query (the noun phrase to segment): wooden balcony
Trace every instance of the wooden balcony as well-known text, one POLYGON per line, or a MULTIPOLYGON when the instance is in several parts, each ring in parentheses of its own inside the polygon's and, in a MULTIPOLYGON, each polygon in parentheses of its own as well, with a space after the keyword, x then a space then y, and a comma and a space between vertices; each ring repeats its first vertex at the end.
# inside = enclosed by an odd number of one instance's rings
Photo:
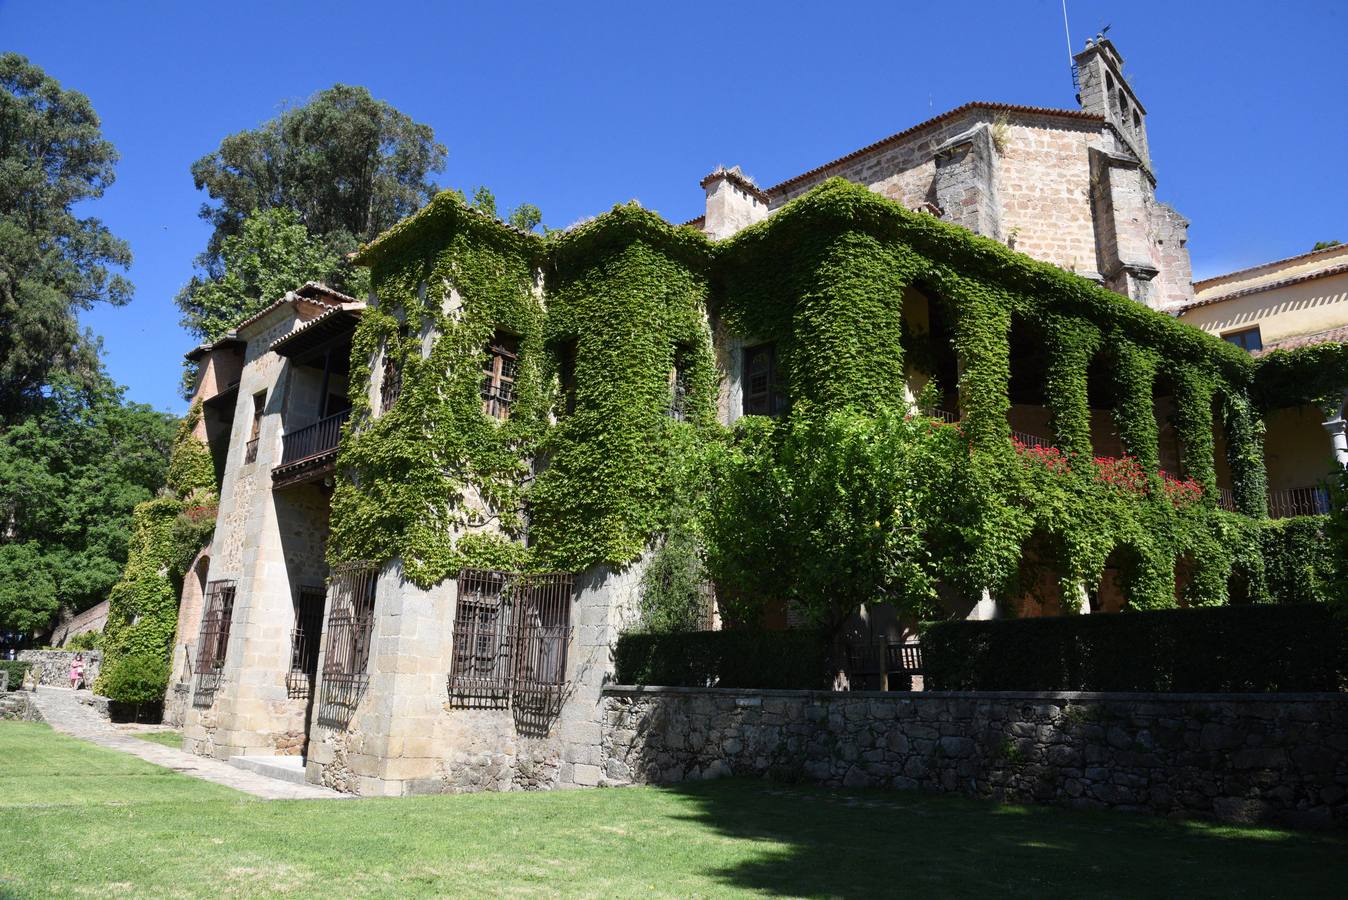
POLYGON ((334 470, 337 451, 342 429, 350 413, 349 409, 328 416, 308 426, 283 435, 281 461, 273 470, 273 488, 279 488, 329 477, 334 470))

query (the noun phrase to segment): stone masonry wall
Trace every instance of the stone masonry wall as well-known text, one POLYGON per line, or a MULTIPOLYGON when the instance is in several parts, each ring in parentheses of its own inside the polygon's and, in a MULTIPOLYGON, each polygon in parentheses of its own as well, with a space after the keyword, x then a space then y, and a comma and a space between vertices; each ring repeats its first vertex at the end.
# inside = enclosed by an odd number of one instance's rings
POLYGON ((613 687, 605 690, 604 784, 659 783, 733 775, 814 781, 828 786, 914 788, 1084 808, 1112 808, 1161 814, 1309 826, 1348 824, 1348 695, 1177 695, 1050 693, 850 693, 613 687))
POLYGON ((66 688, 70 686, 69 676, 71 663, 77 653, 82 653, 85 663, 84 683, 86 687, 91 687, 99 675, 102 659, 102 651, 24 650, 19 653, 19 660, 32 663, 32 673, 39 684, 66 688))

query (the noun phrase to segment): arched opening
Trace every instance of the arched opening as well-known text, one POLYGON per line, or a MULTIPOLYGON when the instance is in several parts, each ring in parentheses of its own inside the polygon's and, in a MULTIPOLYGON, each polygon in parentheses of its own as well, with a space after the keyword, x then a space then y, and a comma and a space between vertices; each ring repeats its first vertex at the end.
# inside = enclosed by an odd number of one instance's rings
POLYGON ((1176 605, 1180 607, 1187 607, 1190 587, 1193 583, 1197 569, 1196 561, 1192 554, 1186 552, 1177 557, 1175 565, 1174 578, 1174 593, 1176 605))
POLYGON ((1047 407, 1046 387, 1049 364, 1045 336, 1031 321, 1020 315, 1013 313, 1009 340, 1010 377, 1008 390, 1010 403, 1008 417, 1013 439, 1023 445, 1043 447, 1052 446, 1051 410, 1047 407))
POLYGON ((1228 449, 1222 399, 1216 396, 1212 403, 1211 414, 1214 454, 1214 471, 1218 492, 1218 501, 1220 507, 1229 511, 1235 511, 1234 491, 1234 481, 1228 457, 1228 449))
POLYGON ((1113 549, 1107 558, 1098 584, 1089 594, 1091 613, 1109 613, 1122 611, 1128 604, 1130 589, 1138 567, 1140 556, 1135 548, 1126 544, 1120 544, 1113 549))
POLYGON ((1176 424, 1177 410, 1174 381, 1170 374, 1163 369, 1154 376, 1152 391, 1153 413, 1156 420, 1158 461, 1160 470, 1175 478, 1184 478, 1183 453, 1176 424))
POLYGON ((923 406, 923 412, 951 422, 959 419, 959 366, 954 347, 954 329, 953 316, 946 303, 930 291, 919 287, 908 287, 903 293, 903 327, 906 383, 910 402, 923 406))
POLYGON ((1115 411, 1118 405, 1118 391, 1114 375, 1114 361, 1112 355, 1103 350, 1092 358, 1087 370, 1087 399, 1090 412, 1090 430, 1093 455, 1097 457, 1122 457, 1123 449, 1116 422, 1115 411))
POLYGON ((1074 605, 1066 602, 1062 590, 1065 567, 1062 539, 1037 529, 1024 544, 1015 579, 1004 597, 1005 606, 1016 618, 1028 618, 1054 616, 1076 611, 1074 605))
POLYGON ((1251 593, 1252 578, 1249 570, 1243 563, 1237 562, 1232 565, 1227 581, 1228 593, 1228 604, 1233 605, 1247 605, 1251 603, 1251 593))

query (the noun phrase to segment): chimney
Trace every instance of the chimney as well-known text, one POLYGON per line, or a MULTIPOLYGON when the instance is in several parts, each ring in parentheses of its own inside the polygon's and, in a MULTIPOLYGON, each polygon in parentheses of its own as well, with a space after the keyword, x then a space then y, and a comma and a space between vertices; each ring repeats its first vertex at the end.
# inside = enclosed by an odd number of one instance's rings
POLYGON ((768 213, 768 197, 751 179, 744 175, 738 166, 728 169, 720 165, 713 171, 699 182, 706 192, 705 234, 714 239, 725 238, 765 218, 768 213))
POLYGON ((1123 143, 1119 150, 1128 149, 1149 171, 1151 167, 1146 132, 1146 112, 1123 75, 1124 61, 1110 40, 1099 34, 1093 39, 1088 39, 1084 50, 1073 57, 1078 80, 1078 102, 1083 110, 1103 116, 1115 128, 1123 143))

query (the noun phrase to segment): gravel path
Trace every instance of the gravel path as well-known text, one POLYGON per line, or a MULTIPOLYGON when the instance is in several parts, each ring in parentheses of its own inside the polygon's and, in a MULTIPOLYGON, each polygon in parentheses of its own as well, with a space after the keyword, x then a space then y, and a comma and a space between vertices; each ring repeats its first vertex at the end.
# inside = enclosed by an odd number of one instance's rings
POLYGON ((275 800, 310 799, 350 799, 351 795, 312 785, 294 784, 236 768, 228 763, 174 749, 140 739, 120 731, 91 707, 79 700, 89 692, 42 686, 36 693, 36 703, 46 722, 55 730, 104 747, 131 754, 149 762, 183 774, 230 787, 262 799, 275 800))

